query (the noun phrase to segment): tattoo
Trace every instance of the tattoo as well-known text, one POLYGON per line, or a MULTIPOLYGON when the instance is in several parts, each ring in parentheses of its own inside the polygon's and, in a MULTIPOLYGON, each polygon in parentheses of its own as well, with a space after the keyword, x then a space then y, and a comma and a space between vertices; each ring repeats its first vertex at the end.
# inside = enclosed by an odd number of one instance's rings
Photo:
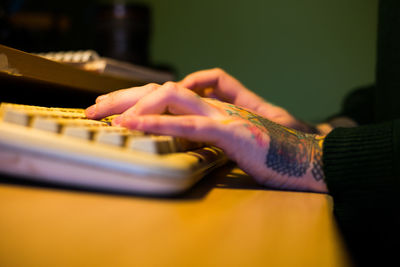
POLYGON ((271 138, 270 145, 266 158, 266 165, 278 173, 285 175, 296 177, 301 177, 306 173, 312 162, 311 172, 315 180, 319 181, 323 179, 322 162, 322 154, 321 150, 322 144, 322 138, 317 139, 315 135, 299 132, 282 126, 263 118, 259 118, 260 121, 268 131, 270 138, 271 138))
POLYGON ((316 138, 316 142, 317 141, 314 146, 314 151, 313 149, 314 156, 313 167, 311 171, 313 176, 316 181, 324 180, 325 176, 322 167, 322 147, 324 139, 321 136, 320 138, 316 138))
MULTIPOLYGON (((268 167, 280 174, 292 177, 302 177, 311 166, 311 174, 316 181, 324 180, 324 174, 322 168, 322 150, 323 138, 312 134, 308 134, 285 127, 241 108, 231 105, 227 105, 228 109, 225 109, 230 116, 236 116, 248 120, 259 129, 270 137, 270 142, 268 151, 266 156, 265 163, 268 167)), ((256 138, 259 144, 260 137, 253 134, 253 138, 256 138)), ((254 133, 254 127, 246 127, 254 133)))
POLYGON ((255 139, 257 143, 260 147, 266 147, 267 145, 266 141, 263 137, 264 133, 263 131, 259 129, 260 128, 252 124, 246 123, 244 125, 250 132, 253 140, 254 139, 255 139))

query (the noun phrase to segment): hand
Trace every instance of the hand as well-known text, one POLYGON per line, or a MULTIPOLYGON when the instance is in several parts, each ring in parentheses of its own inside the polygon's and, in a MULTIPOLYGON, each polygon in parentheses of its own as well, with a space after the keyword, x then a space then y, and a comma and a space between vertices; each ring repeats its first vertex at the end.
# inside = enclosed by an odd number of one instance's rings
POLYGON ((219 68, 199 71, 188 75, 181 81, 177 84, 194 91, 201 96, 206 97, 210 97, 239 106, 281 125, 305 132, 311 133, 315 133, 317 132, 315 128, 297 119, 284 109, 269 103, 248 89, 237 80, 219 68))
POLYGON ((323 137, 303 133, 281 126, 244 109, 228 103, 221 102, 217 100, 200 97, 195 93, 175 83, 170 82, 163 85, 150 84, 145 86, 121 90, 100 97, 96 100, 96 104, 85 110, 88 118, 96 119, 114 114, 123 113, 114 120, 112 124, 157 134, 178 136, 196 141, 207 142, 223 149, 229 158, 237 162, 238 166, 262 184, 279 188, 320 192, 326 192, 327 190, 324 180, 321 161, 323 137))

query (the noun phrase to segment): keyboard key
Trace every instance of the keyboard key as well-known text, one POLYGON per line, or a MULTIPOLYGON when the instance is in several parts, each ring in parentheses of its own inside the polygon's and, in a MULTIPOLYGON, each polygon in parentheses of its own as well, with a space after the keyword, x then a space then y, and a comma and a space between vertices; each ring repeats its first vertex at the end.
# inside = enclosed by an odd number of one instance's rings
POLYGON ((205 146, 205 144, 201 142, 198 142, 190 141, 186 139, 178 137, 175 137, 174 140, 174 145, 176 152, 184 152, 190 150, 194 150, 205 146))
POLYGON ((133 137, 131 136, 127 141, 126 147, 131 150, 135 150, 155 154, 160 154, 171 153, 175 151, 173 137, 169 136, 151 136, 133 137))
POLYGON ((99 143, 112 145, 115 146, 124 147, 129 136, 130 137, 135 137, 144 136, 144 133, 139 131, 135 131, 129 130, 125 128, 119 127, 115 127, 111 126, 109 127, 105 127, 99 128, 94 136, 94 141, 99 143))
POLYGON ((2 111, 2 120, 6 122, 12 123, 24 126, 29 126, 31 118, 31 116, 27 113, 23 111, 19 110, 14 110, 6 108, 5 107, 2 111))
POLYGON ((37 129, 48 131, 56 133, 60 133, 65 135, 69 135, 68 132, 75 130, 66 130, 69 128, 82 128, 96 126, 108 126, 106 123, 98 121, 85 119, 78 119, 80 118, 72 119, 68 119, 61 117, 62 118, 54 117, 47 117, 35 116, 32 120, 31 127, 37 129))

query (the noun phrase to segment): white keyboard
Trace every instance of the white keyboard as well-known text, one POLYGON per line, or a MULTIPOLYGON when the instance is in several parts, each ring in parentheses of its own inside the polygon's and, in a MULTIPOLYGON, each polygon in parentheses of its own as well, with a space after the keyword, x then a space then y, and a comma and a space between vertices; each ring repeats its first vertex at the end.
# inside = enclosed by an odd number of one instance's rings
POLYGON ((225 163, 226 158, 221 150, 217 148, 175 137, 151 135, 110 125, 111 117, 100 120, 90 120, 85 117, 83 109, 41 107, 6 103, 2 103, 0 107, 0 172, 10 174, 16 177, 22 177, 52 183, 127 193, 137 193, 157 195, 165 195, 181 193, 192 186, 211 170, 225 163))

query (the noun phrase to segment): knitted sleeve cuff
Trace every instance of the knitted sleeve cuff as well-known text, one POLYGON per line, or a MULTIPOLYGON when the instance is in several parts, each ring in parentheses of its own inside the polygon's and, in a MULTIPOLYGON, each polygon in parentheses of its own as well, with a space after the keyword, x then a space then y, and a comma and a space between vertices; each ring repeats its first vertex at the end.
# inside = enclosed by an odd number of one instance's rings
POLYGON ((400 120, 380 124, 351 128, 339 128, 332 131, 325 139, 323 151, 323 161, 327 187, 334 200, 334 213, 339 227, 354 260, 357 265, 370 265, 375 260, 380 264, 383 258, 393 255, 398 247, 400 218, 398 210, 398 198, 400 190, 399 176, 400 162, 399 154, 400 138, 400 120))
POLYGON ((342 197, 360 196, 364 192, 374 192, 390 190, 390 183, 393 178, 394 171, 395 146, 394 142, 398 141, 394 136, 393 125, 398 122, 386 122, 380 124, 364 126, 352 128, 338 128, 333 130, 325 139, 323 151, 323 164, 328 188, 330 193, 334 198, 336 202, 341 201, 342 197))

